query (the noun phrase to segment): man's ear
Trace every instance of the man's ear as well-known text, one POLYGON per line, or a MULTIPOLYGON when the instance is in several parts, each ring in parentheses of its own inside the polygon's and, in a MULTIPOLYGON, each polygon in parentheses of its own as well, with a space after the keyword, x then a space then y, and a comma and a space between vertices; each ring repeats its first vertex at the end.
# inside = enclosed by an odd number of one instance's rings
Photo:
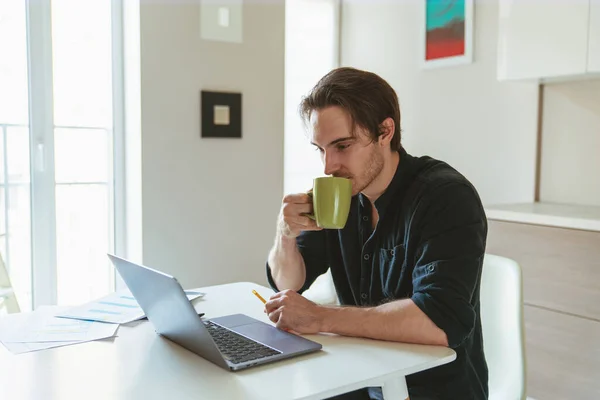
POLYGON ((394 135, 395 128, 395 124, 393 118, 387 117, 380 125, 380 130, 384 132, 379 136, 378 140, 380 145, 385 146, 389 146, 394 135))

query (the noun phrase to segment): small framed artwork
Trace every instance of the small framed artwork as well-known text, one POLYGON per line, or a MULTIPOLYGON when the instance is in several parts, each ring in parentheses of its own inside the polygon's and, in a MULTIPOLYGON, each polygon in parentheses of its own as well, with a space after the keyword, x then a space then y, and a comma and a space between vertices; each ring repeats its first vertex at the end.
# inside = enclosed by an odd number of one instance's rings
POLYGON ((201 137, 206 138, 242 138, 242 94, 238 93, 209 91, 201 90, 201 137))
POLYGON ((422 6, 422 36, 421 43, 423 68, 433 68, 473 63, 473 32, 474 10, 474 0, 424 0, 422 6))

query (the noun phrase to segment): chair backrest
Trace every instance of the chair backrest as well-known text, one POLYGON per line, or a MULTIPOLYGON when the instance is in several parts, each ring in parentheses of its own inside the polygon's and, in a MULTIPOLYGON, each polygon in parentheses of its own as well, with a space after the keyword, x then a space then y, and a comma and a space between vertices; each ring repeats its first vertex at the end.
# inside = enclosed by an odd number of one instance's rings
POLYGON ((336 290, 333 281, 330 269, 328 269, 326 273, 318 277, 315 281, 303 294, 304 297, 318 304, 325 305, 340 305, 336 290))
POLYGON ((490 400, 519 400, 526 399, 526 362, 523 311, 522 273, 519 264, 512 260, 507 258, 489 254, 485 254, 483 269, 481 280, 480 307, 485 354, 489 371, 489 382, 490 400))

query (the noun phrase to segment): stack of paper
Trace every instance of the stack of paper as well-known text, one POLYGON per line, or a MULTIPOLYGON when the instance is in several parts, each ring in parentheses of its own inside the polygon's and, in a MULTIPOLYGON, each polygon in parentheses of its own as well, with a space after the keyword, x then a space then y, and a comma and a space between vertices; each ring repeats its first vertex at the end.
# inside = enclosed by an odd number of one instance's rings
MULTIPOLYGON (((145 314, 131 293, 127 290, 122 290, 80 306, 70 307, 44 306, 32 313, 13 314, 0 318, 0 341, 10 351, 16 354, 114 337, 120 324, 125 324, 145 317, 145 314)), ((189 291, 185 293, 190 301, 203 296, 203 292, 189 291)))
POLYGON ((15 354, 86 342, 114 337, 119 325, 92 321, 86 321, 60 318, 55 315, 65 310, 65 307, 45 306, 33 312, 8 315, 0 318, 0 340, 7 349, 15 354))

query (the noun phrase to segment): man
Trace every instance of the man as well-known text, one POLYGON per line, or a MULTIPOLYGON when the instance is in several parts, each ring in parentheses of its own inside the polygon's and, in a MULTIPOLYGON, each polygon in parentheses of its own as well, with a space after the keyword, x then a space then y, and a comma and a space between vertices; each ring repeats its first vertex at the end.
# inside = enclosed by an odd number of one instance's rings
MULTIPOLYGON (((321 154, 325 174, 350 178, 353 190, 351 209, 346 226, 339 230, 321 230, 306 214, 312 211, 311 199, 304 193, 284 196, 274 245, 268 256, 267 275, 270 284, 277 293, 266 303, 266 312, 277 327, 303 333, 331 332, 336 334, 402 342, 449 346, 457 352, 455 362, 406 377, 411 400, 432 399, 488 399, 488 372, 484 355, 479 307, 480 279, 487 235, 486 217, 477 192, 467 179, 445 163, 428 157, 412 157, 401 146, 400 112, 396 93, 387 82, 375 74, 350 68, 340 68, 332 71, 321 79, 301 104, 301 115, 308 124, 311 142, 321 154), (319 306, 299 295, 329 268, 331 272, 339 300, 344 307, 319 306)), ((370 388, 344 395, 339 398, 381 398, 381 388, 370 388)))

